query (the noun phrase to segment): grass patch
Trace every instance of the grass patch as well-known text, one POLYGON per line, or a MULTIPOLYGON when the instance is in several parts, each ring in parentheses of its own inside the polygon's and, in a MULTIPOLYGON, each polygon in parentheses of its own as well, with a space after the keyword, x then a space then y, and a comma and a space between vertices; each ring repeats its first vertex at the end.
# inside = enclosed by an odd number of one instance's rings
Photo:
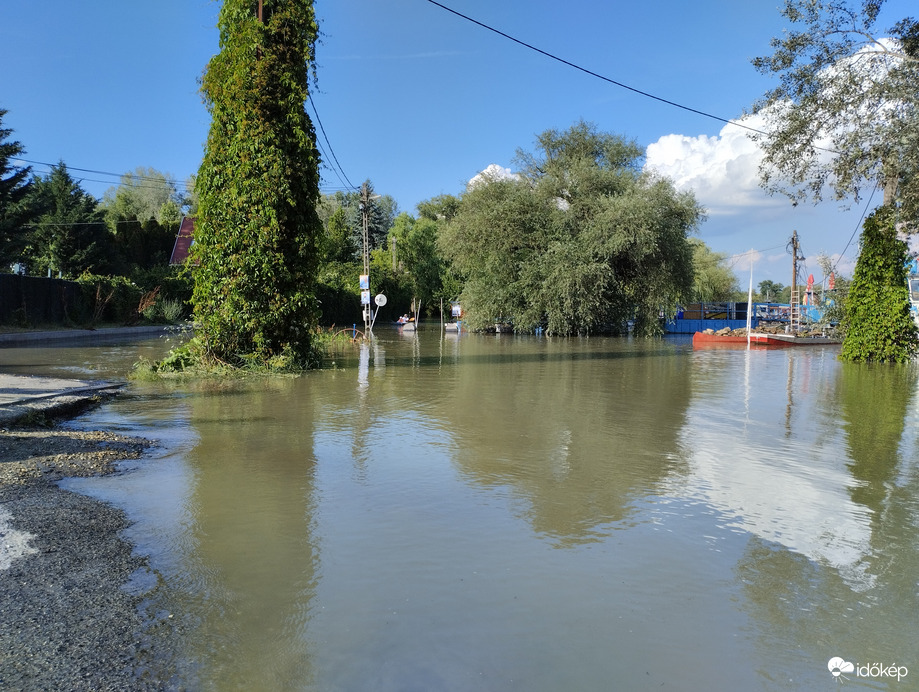
POLYGON ((355 340, 353 328, 339 329, 333 327, 326 329, 316 329, 311 336, 311 358, 307 364, 298 362, 292 349, 288 347, 265 361, 252 354, 237 354, 234 362, 223 361, 212 354, 201 337, 195 337, 173 349, 160 362, 143 359, 135 363, 131 379, 142 381, 154 381, 164 379, 215 379, 268 375, 284 375, 297 374, 318 368, 324 356, 330 351, 338 350, 363 339, 363 334, 359 331, 355 340))

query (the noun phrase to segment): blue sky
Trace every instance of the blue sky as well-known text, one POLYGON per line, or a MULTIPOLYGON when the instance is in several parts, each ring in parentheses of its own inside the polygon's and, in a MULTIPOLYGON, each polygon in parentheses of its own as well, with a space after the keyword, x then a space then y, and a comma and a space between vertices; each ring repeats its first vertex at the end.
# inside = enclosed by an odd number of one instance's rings
MULTIPOLYGON (((378 193, 394 196, 401 210, 414 213, 416 203, 442 193, 461 194, 467 181, 490 164, 511 168, 517 148, 531 149, 536 135, 549 128, 564 129, 583 118, 603 130, 634 139, 682 185, 692 186, 710 214, 698 233, 713 250, 733 255, 757 249, 754 278, 790 283, 791 262, 785 248, 793 229, 798 231, 809 271, 821 278, 813 258, 819 252, 841 254, 857 229, 864 206, 844 213, 835 202, 794 207, 782 197, 770 198, 756 188, 748 142, 735 127, 639 95, 559 63, 448 12, 426 0, 317 0, 315 5, 323 37, 318 49, 318 90, 312 98, 325 135, 316 127, 324 154, 323 190, 329 192, 370 179, 378 193)), ((5 3, 0 24, 0 107, 9 111, 4 120, 33 162, 65 162, 97 198, 124 173, 144 165, 183 180, 198 169, 210 121, 196 84, 209 58, 218 51, 217 2, 210 0, 133 0, 129 2, 34 0, 28 3, 5 3)), ((722 0, 623 2, 520 0, 442 0, 448 7, 598 74, 668 100, 730 120, 738 116, 773 84, 754 70, 749 60, 769 53, 769 40, 784 28, 776 0, 722 0)), ((888 0, 884 27, 914 11, 911 0, 888 0)), ((858 239, 849 244, 839 268, 850 276, 858 239)), ((745 287, 750 265, 740 256, 733 264, 745 287)))

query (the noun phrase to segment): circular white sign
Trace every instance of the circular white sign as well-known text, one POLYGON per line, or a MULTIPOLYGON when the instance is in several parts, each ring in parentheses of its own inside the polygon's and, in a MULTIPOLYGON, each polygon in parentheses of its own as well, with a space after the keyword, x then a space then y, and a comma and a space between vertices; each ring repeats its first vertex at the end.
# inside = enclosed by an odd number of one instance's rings
POLYGON ((384 306, 388 300, 384 294, 377 294, 374 299, 376 305, 380 307, 384 306))

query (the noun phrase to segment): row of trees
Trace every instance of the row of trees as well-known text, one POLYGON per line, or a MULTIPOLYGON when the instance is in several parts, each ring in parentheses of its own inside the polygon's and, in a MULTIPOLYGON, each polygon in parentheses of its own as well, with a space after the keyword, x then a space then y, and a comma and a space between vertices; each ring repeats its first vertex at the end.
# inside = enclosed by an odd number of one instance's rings
MULTIPOLYGON (((194 203, 190 197, 177 191, 175 183, 157 170, 141 168, 123 176, 119 185, 108 190, 101 201, 85 191, 63 162, 53 166, 47 174, 33 174, 31 167, 14 165, 24 153, 23 145, 10 139, 11 131, 0 127, 0 262, 7 271, 12 265, 23 274, 59 276, 72 279, 84 274, 136 276, 167 265, 182 216, 194 203)), ((0 109, 0 126, 6 112, 0 109)))
MULTIPOLYGON (((671 311, 677 300, 717 293, 701 274, 703 246, 694 247, 688 236, 703 216, 692 195, 678 195, 667 180, 656 180, 639 172, 640 151, 625 139, 603 134, 582 123, 564 133, 549 131, 540 136, 537 152, 519 154, 519 174, 511 178, 487 179, 455 198, 443 197, 419 206, 420 219, 401 217, 390 234, 389 262, 376 237, 374 288, 406 275, 413 293, 443 294, 452 285, 462 286, 462 298, 473 326, 508 320, 521 330, 540 326, 562 335, 616 327, 632 319, 641 332, 653 331, 660 310, 671 311), (411 256, 413 243, 424 249, 424 262, 399 260, 411 256)), ((891 30, 894 39, 876 39, 873 28, 884 0, 870 0, 857 9, 844 1, 787 0, 783 13, 796 28, 773 42, 774 55, 753 61, 758 70, 779 76, 781 84, 753 108, 769 124, 759 138, 766 154, 762 173, 765 186, 786 192, 795 200, 811 195, 819 199, 829 185, 839 197, 858 196, 863 184, 884 186, 886 212, 873 218, 888 238, 915 220, 916 50, 919 24, 908 18, 891 30)), ((299 33, 293 53, 299 64, 276 61, 273 53, 288 26, 275 20, 286 10, 272 9, 267 17, 247 3, 227 1, 221 14, 223 55, 212 61, 215 128, 209 141, 237 158, 262 136, 248 137, 253 123, 267 123, 267 136, 290 130, 301 134, 297 160, 310 171, 317 160, 311 123, 302 108, 317 33, 311 9, 302 8, 299 33), (260 88, 280 75, 292 76, 277 102, 296 105, 293 112, 274 113, 260 104, 260 88), (233 95, 221 85, 231 83, 243 89, 233 95)), ((263 235, 303 232, 335 257, 337 278, 344 276, 350 251, 347 217, 354 207, 340 204, 329 217, 323 239, 308 213, 292 219, 274 208, 280 224, 260 227, 263 235)), ((863 252, 862 257, 881 257, 891 266, 903 266, 903 245, 881 243, 879 253, 863 252)), ((869 347, 846 352, 849 358, 888 358, 869 347)), ((222 202, 234 204, 248 174, 244 172, 222 202)), ((909 357, 917 345, 914 333, 902 341, 901 356, 909 357)), ((886 292, 899 302, 873 306, 878 311, 900 310, 903 296, 886 292)), ((223 184, 234 167, 220 166, 209 173, 223 184)), ((232 244, 217 243, 224 261, 233 257, 232 244)), ((273 159, 276 168, 290 167, 285 154, 273 159)), ((854 290, 853 301, 872 302, 854 290)), ((865 234, 866 248, 878 234, 865 234)), ((857 268, 854 286, 862 285, 857 268)))
MULTIPOLYGON (((317 304, 328 320, 357 287, 358 216, 370 213, 371 285, 399 306, 408 295, 430 305, 461 296, 470 323, 483 326, 500 319, 526 331, 541 326, 553 333, 567 334, 619 329, 633 319, 640 333, 656 332, 660 310, 674 312, 677 302, 691 297, 696 280, 693 258, 706 250, 688 239, 704 215, 692 195, 677 193, 669 181, 641 173, 641 152, 634 143, 580 123, 566 132, 544 132, 537 152, 520 154, 521 174, 510 180, 485 180, 457 197, 444 196, 419 204, 419 217, 401 214, 385 199, 364 210, 355 194, 322 199, 318 190, 319 159, 313 125, 304 107, 314 76, 318 29, 312 3, 223 1, 218 21, 221 50, 207 66, 201 88, 213 119, 199 176, 200 206, 196 228, 194 308, 201 329, 197 347, 205 358, 228 362, 309 362, 312 330, 318 319, 317 304)), ((708 291, 718 281, 698 281, 708 291)))
MULTIPOLYGON (((518 176, 485 180, 456 197, 442 197, 419 206, 420 218, 395 219, 386 249, 374 235, 374 289, 401 278, 415 294, 441 295, 462 285, 462 300, 474 327, 505 320, 522 330, 540 326, 559 335, 617 328, 630 319, 642 333, 654 332, 659 311, 672 311, 677 302, 709 291, 711 282, 699 277, 701 245, 694 248, 689 236, 704 216, 692 195, 677 193, 668 181, 642 174, 636 144, 580 123, 566 132, 549 131, 540 136, 537 152, 520 152, 518 176)), ((302 361, 309 348, 303 329, 314 322, 320 249, 339 281, 347 272, 354 205, 338 204, 322 227, 318 218, 318 157, 312 124, 304 109, 318 31, 311 3, 272 2, 255 6, 245 0, 225 0, 220 13, 221 53, 211 61, 202 85, 214 120, 202 171, 202 210, 195 303, 208 353, 223 359, 249 350, 261 361, 286 350, 302 361)), ((795 198, 822 196, 827 185, 841 198, 859 193, 864 184, 885 188, 884 211, 869 220, 879 232, 866 234, 859 262, 881 263, 900 271, 867 272, 857 266, 851 301, 878 317, 904 308, 903 243, 886 242, 915 223, 919 22, 906 18, 891 29, 892 39, 877 39, 873 28, 884 0, 867 0, 856 8, 845 0, 786 0, 784 15, 796 28, 773 41, 774 55, 753 61, 757 69, 780 78, 780 85, 753 108, 768 123, 759 140, 764 150, 763 183, 795 198), (879 280, 900 281, 899 291, 859 292, 860 288, 879 280)), ((895 350, 880 351, 867 340, 843 353, 851 359, 904 359, 917 350, 915 330, 899 320, 895 350)))
MULTIPOLYGON (((418 217, 400 212, 393 197, 377 194, 368 212, 372 286, 390 297, 390 310, 404 312, 415 299, 431 312, 462 296, 471 324, 483 327, 496 321, 511 322, 519 329, 546 328, 550 333, 568 334, 620 329, 627 320, 635 320, 641 331, 655 331, 661 306, 672 309, 679 300, 725 300, 739 297, 735 278, 721 254, 712 252, 700 239, 688 235, 702 218, 702 210, 690 195, 676 193, 668 182, 641 173, 641 151, 636 144, 582 122, 563 132, 543 132, 535 152, 517 152, 521 175, 503 179, 483 178, 459 196, 443 195, 418 204, 418 217)), ((18 198, 4 206, 3 262, 25 264, 32 274, 54 273, 71 279, 83 273, 129 275, 145 285, 161 278, 181 216, 196 209, 194 197, 179 195, 166 176, 154 170, 139 168, 99 200, 86 193, 61 162, 46 176, 27 177, 29 168, 20 168, 3 177, 18 198)), ((353 321, 358 310, 357 277, 361 273, 362 217, 359 191, 320 196, 316 202, 315 290, 324 323, 353 321)), ((250 262, 252 244, 241 237, 223 244, 234 244, 250 262)), ((24 153, 15 141, 3 162, 9 172, 11 159, 24 153)), ((199 219, 196 236, 200 240, 214 235, 199 219)), ((261 265, 277 267, 276 257, 261 265)), ((246 269, 245 276, 257 276, 259 271, 246 269)))
MULTIPOLYGON (((642 172, 636 143, 581 122, 568 130, 543 132, 535 152, 519 152, 516 176, 485 178, 457 197, 445 196, 419 205, 419 218, 399 215, 391 204, 391 222, 372 227, 374 288, 389 286, 428 300, 460 293, 474 327, 502 320, 524 330, 542 326, 551 333, 568 334, 620 329, 628 319, 642 334, 656 331, 660 312, 672 312, 679 300, 716 299, 723 287, 717 257, 689 236, 704 216, 692 194, 678 193, 668 181, 642 172)), ((197 263, 193 301, 206 355, 220 360, 264 362, 285 354, 301 365, 310 359, 310 335, 319 315, 354 282, 345 279, 353 270, 355 198, 322 199, 318 190, 319 159, 313 126, 305 110, 318 33, 312 3, 225 1, 220 10, 221 51, 209 64, 201 86, 213 119, 198 185, 201 197, 194 255, 197 263), (324 224, 320 213, 325 202, 329 212, 324 224)), ((856 270, 851 300, 882 320, 883 312, 902 309, 904 246, 894 234, 916 227, 919 22, 907 18, 892 28, 893 39, 876 39, 873 27, 884 0, 872 0, 855 9, 845 1, 787 0, 784 13, 791 23, 805 25, 774 41, 775 55, 754 61, 760 71, 780 76, 781 84, 754 107, 769 125, 759 137, 765 151, 763 183, 797 198, 822 195, 828 186, 840 197, 859 194, 864 184, 884 187, 884 209, 869 220, 878 233, 866 233, 860 259, 900 269, 875 273, 856 270), (856 291, 881 279, 900 282, 900 291, 856 291)), ((844 353, 852 359, 901 359, 913 355, 919 343, 901 319, 895 358, 874 348, 868 340, 844 353)), ((25 199, 22 171, 3 170, 0 209, 20 208, 25 199)), ((55 257, 55 246, 69 247, 48 234, 32 258, 55 257)), ((24 227, 0 219, 4 248, 14 242, 10 229, 24 227)), ((72 256, 85 256, 95 240, 69 245, 72 256)), ((372 211, 385 220, 385 204, 372 211)))
MULTIPOLYGON (((692 195, 676 193, 669 181, 642 173, 642 152, 634 143, 581 122, 565 131, 548 131, 539 136, 535 152, 518 151, 519 175, 479 177, 461 195, 442 195, 418 204, 418 217, 406 213, 396 214, 393 202, 384 196, 371 213, 371 286, 389 297, 387 308, 404 313, 412 302, 420 303, 433 315, 452 300, 461 299, 469 326, 483 329, 500 321, 526 332, 539 327, 557 335, 621 331, 629 321, 643 334, 660 331, 660 311, 674 311, 678 302, 740 299, 736 279, 722 254, 712 252, 700 239, 691 236, 704 214, 692 195), (387 230, 373 219, 381 217, 392 222, 387 230)), ((346 294, 352 316, 357 306, 356 279, 360 272, 361 234, 357 192, 325 197, 320 207, 325 230, 320 271, 320 291, 336 285, 346 294)))

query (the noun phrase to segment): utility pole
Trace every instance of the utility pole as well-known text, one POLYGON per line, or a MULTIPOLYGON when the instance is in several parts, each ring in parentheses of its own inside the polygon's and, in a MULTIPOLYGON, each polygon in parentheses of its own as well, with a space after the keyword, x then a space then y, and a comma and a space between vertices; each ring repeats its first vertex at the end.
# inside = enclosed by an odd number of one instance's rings
POLYGON ((369 253, 369 217, 372 200, 378 199, 380 195, 372 195, 372 188, 366 181, 362 184, 360 196, 360 209, 362 216, 363 256, 363 276, 361 288, 362 296, 362 305, 365 329, 365 334, 368 334, 371 322, 371 310, 368 298, 365 303, 364 296, 370 296, 369 273, 370 266, 369 253))
POLYGON ((793 260, 793 273, 790 297, 790 328, 792 334, 796 334, 800 326, 800 297, 798 293, 797 279, 798 261, 805 259, 799 256, 799 251, 800 247, 798 241, 797 231, 794 229, 790 243, 793 260))
MULTIPOLYGON (((257 5, 255 9, 257 19, 259 23, 264 24, 264 13, 263 0, 258 0, 257 5)), ((256 60, 261 60, 261 45, 256 47, 256 60)))

